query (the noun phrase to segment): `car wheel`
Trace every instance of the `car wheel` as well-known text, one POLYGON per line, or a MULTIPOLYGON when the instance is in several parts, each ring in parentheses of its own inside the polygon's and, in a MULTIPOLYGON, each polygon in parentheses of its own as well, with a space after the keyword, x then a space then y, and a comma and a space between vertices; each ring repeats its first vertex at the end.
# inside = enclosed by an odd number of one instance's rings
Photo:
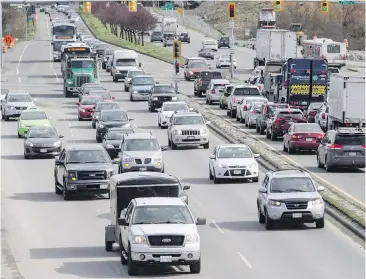
POLYGON ((266 230, 272 230, 274 228, 274 224, 275 224, 274 220, 270 219, 270 217, 268 215, 267 210, 265 210, 265 226, 266 230))
POLYGON ((214 176, 213 176, 209 165, 209 179, 212 180, 213 180, 214 176))
POLYGON ((60 195, 62 194, 62 190, 60 190, 59 186, 60 186, 58 182, 57 181, 56 177, 54 178, 55 190, 55 194, 60 195))
POLYGON ((292 145, 288 142, 288 153, 290 154, 294 154, 296 151, 296 149, 290 146, 292 145))
POLYGON ((227 116, 230 116, 231 112, 227 107, 227 116))
POLYGON ((190 265, 190 272, 194 274, 199 274, 201 270, 201 258, 195 263, 190 265))
POLYGON ((18 138, 21 138, 22 137, 19 133, 18 131, 18 138))
POLYGON ((30 159, 31 158, 30 155, 24 153, 24 159, 30 159))
POLYGON ((92 128, 95 129, 96 129, 96 124, 94 123, 92 123, 92 128))
POLYGON ((206 96, 206 104, 209 104, 208 98, 206 96))
POLYGON ((242 122, 241 121, 241 112, 240 114, 240 118, 237 111, 236 116, 236 121, 242 122))
POLYGON ((330 172, 333 170, 333 166, 332 168, 327 161, 327 156, 325 159, 325 168, 326 172, 330 172))
POLYGON ((256 133, 260 133, 259 127, 257 123, 256 126, 256 133))
POLYGON ((271 137, 270 135, 271 141, 276 141, 277 139, 277 138, 276 134, 272 131, 271 132, 271 137))
POLYGON ((204 149, 209 149, 209 142, 207 142, 207 143, 203 145, 204 149))
POLYGON ((264 224, 265 222, 265 217, 262 213, 260 209, 259 203, 258 205, 257 203, 258 218, 258 220, 260 224, 264 224))
POLYGON ((220 178, 217 178, 215 173, 214 172, 213 177, 214 184, 219 184, 221 182, 220 178))
POLYGON ((236 116, 236 111, 231 110, 230 116, 232 117, 230 118, 235 118, 236 116))
POLYGON ((320 219, 314 223, 316 223, 316 228, 324 228, 325 224, 324 222, 324 218, 320 219))
POLYGON ((125 254, 126 256, 126 252, 123 246, 122 241, 121 235, 119 235, 119 241, 120 257, 121 263, 122 265, 126 265, 128 264, 128 260, 122 255, 125 254))
POLYGON ((128 273, 130 276, 133 275, 138 275, 138 267, 132 260, 131 250, 129 247, 128 252, 128 258, 127 262, 128 268, 128 273))
POLYGON ((125 85, 124 87, 124 91, 127 92, 128 90, 128 89, 125 85))
POLYGON ((283 152, 287 152, 288 150, 288 148, 286 148, 285 143, 284 141, 283 143, 283 152))
POLYGON ((80 117, 78 117, 78 121, 82 121, 82 118, 80 117))
POLYGON ((260 125, 259 128, 259 134, 261 135, 265 134, 263 127, 260 125))
POLYGON ((171 143, 172 150, 177 150, 178 148, 178 147, 172 140, 171 143))
POLYGON ((107 241, 107 236, 105 232, 105 249, 108 253, 109 252, 113 251, 113 242, 109 241, 107 241))
POLYGON ((318 168, 324 168, 324 163, 323 165, 320 161, 319 155, 317 153, 317 164, 318 168))
POLYGON ((70 199, 70 194, 68 192, 66 185, 66 184, 64 181, 62 193, 63 195, 63 199, 66 201, 70 199))
POLYGON ((162 128, 161 124, 160 123, 159 121, 158 123, 158 127, 162 128))
POLYGON ((221 101, 220 100, 219 107, 220 109, 224 109, 223 108, 221 101))

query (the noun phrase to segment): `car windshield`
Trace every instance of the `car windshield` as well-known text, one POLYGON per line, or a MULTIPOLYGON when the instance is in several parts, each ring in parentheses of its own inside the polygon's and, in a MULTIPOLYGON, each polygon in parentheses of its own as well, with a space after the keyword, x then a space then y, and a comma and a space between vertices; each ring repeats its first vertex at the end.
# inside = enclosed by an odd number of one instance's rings
POLYGON ((344 145, 356 145, 358 146, 363 145, 364 147, 365 143, 365 134, 361 134, 357 135, 353 134, 337 134, 335 138, 335 144, 344 145))
POLYGON ((280 104, 278 105, 272 105, 268 106, 268 114, 273 116, 276 110, 279 109, 288 108, 288 104, 280 104))
POLYGON ((5 95, 9 93, 9 90, 7 89, 1 89, 1 95, 5 95))
POLYGON ((218 158, 253 158, 253 155, 250 149, 246 147, 226 147, 224 148, 220 148, 219 152, 218 153, 218 158))
POLYGON ((128 133, 132 133, 135 132, 131 129, 124 129, 126 130, 113 131, 109 131, 106 137, 107 140, 122 140, 123 136, 128 133))
POLYGON ((118 104, 116 103, 105 103, 101 104, 98 104, 96 107, 95 111, 99 111, 111 109, 115 109, 119 108, 118 104))
POLYGON ((174 125, 191 125, 200 124, 204 124, 204 120, 202 116, 179 116, 174 118, 174 125))
POLYGON ((317 110, 321 108, 323 104, 324 103, 311 103, 309 107, 309 110, 317 110))
POLYGON ((31 128, 28 133, 28 138, 57 138, 58 136, 56 130, 53 128, 49 128, 43 129, 35 128, 33 129, 31 128))
POLYGON ((115 66, 116 65, 117 66, 136 66, 137 64, 136 59, 118 59, 117 58, 115 66))
POLYGON ((160 32, 154 32, 153 31, 152 36, 160 36, 163 34, 160 32))
POLYGON ((22 113, 20 118, 22 119, 20 120, 40 120, 47 119, 47 116, 45 112, 41 111, 26 111, 22 113))
POLYGON ((82 163, 106 163, 110 162, 110 158, 108 154, 105 151, 101 150, 80 150, 78 151, 74 150, 70 150, 66 155, 66 163, 70 164, 73 163, 79 164, 82 163))
POLYGON ((126 151, 155 151, 160 150, 160 146, 157 140, 155 139, 129 139, 125 141, 125 142, 123 150, 126 151))
POLYGON ((154 85, 155 83, 154 79, 151 77, 135 77, 134 79, 133 77, 132 84, 135 85, 154 85))
POLYGON ((258 89, 256 88, 236 88, 233 94, 235 96, 245 96, 249 95, 251 96, 255 95, 259 96, 261 95, 258 89))
POLYGON ((143 75, 146 73, 142 71, 130 71, 128 75, 129 77, 133 77, 137 75, 143 75))
POLYGON ((195 68, 202 69, 206 69, 208 68, 208 64, 204 62, 194 62, 190 63, 190 64, 188 68, 195 68))
POLYGON ((112 111, 110 112, 106 111, 102 113, 101 118, 102 121, 128 121, 128 117, 126 112, 122 111, 112 111))
POLYGON ((102 99, 100 98, 86 98, 81 100, 81 105, 94 105, 102 99))
POLYGON ((168 93, 171 94, 175 93, 175 89, 171 86, 154 86, 153 89, 153 93, 157 94, 158 93, 164 94, 168 93))
POLYGON ((270 188, 270 192, 275 193, 281 193, 300 192, 315 192, 315 188, 313 184, 311 179, 307 177, 287 177, 285 178, 273 178, 271 182, 270 188))
POLYGON ((90 94, 88 95, 93 96, 99 96, 103 99, 111 99, 111 95, 109 93, 103 92, 90 92, 90 94))
POLYGON ((71 61, 71 67, 74 68, 93 68, 94 66, 94 61, 92 60, 79 60, 75 61, 71 61))
POLYGON ((286 111, 284 112, 279 112, 278 117, 278 118, 293 119, 291 118, 299 119, 303 118, 303 116, 301 112, 290 112, 286 111))
POLYGON ((188 110, 188 106, 185 104, 167 104, 163 106, 163 111, 186 111, 188 110))
POLYGON ((132 224, 194 224, 194 221, 189 211, 186 206, 180 205, 182 206, 164 206, 158 205, 160 206, 137 206, 132 219, 132 224))
POLYGON ((100 85, 96 85, 98 86, 91 86, 85 87, 83 91, 85 92, 83 93, 87 93, 93 90, 100 90, 105 89, 100 85))
POLYGON ((294 132, 314 133, 323 133, 323 132, 321 128, 318 124, 312 123, 304 123, 302 124, 296 124, 294 127, 294 132))
POLYGON ((8 96, 8 100, 6 101, 11 102, 32 102, 32 98, 29 95, 25 94, 21 94, 17 95, 13 94, 8 96))

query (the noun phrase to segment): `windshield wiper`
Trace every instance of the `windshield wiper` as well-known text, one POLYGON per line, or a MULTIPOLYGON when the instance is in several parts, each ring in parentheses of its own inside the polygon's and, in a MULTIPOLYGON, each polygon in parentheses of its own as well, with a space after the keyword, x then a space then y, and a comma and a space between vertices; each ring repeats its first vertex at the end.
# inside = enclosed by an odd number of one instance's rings
POLYGON ((135 225, 146 224, 157 224, 154 222, 138 222, 134 223, 135 225))
POLYGON ((158 222, 153 223, 155 224, 186 224, 186 222, 182 221, 160 221, 158 222))
POLYGON ((283 192, 306 192, 308 191, 304 191, 299 189, 287 189, 283 192))

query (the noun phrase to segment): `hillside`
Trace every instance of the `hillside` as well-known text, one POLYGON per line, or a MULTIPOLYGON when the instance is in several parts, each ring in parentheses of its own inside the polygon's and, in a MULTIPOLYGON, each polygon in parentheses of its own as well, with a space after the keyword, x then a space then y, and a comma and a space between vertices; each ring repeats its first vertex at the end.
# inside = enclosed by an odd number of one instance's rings
MULTIPOLYGON (((330 9, 330 13, 326 15, 321 14, 319 10, 319 3, 305 3, 301 6, 295 3, 285 3, 283 12, 277 14, 277 21, 280 28, 288 29, 290 22, 299 22, 303 23, 305 33, 310 37, 316 36, 330 38, 337 41, 342 41, 347 38, 349 42, 349 49, 365 50, 365 5, 358 4, 347 6, 342 6, 338 4, 331 4, 330 9)), ((262 8, 272 8, 272 2, 246 1, 240 1, 236 3, 235 35, 237 39, 245 39, 244 33, 244 29, 249 29, 251 32, 251 36, 255 36, 258 14, 262 8)), ((227 33, 229 23, 228 14, 228 3, 221 1, 205 1, 197 8, 187 12, 198 16, 222 33, 227 33)))

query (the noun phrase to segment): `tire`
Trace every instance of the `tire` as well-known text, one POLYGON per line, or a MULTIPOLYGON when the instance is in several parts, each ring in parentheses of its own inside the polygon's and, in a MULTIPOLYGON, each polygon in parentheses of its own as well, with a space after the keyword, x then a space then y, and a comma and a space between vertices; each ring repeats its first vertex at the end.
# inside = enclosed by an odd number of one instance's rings
POLYGON ((268 215, 267 211, 265 211, 265 226, 266 230, 272 230, 274 227, 275 222, 271 219, 270 218, 268 215))
POLYGON ((98 137, 96 137, 96 139, 97 143, 101 143, 102 141, 102 139, 98 137))
POLYGON ((236 111, 231 110, 230 112, 230 116, 231 118, 235 118, 236 116, 236 111))
POLYGON ((325 225, 324 218, 320 219, 314 223, 316 223, 316 228, 321 229, 319 228, 324 228, 325 225))
POLYGON ((104 63, 102 63, 102 69, 106 69, 106 64, 104 63))
POLYGON ((258 176, 253 178, 252 179, 253 184, 254 182, 258 182, 259 181, 259 177, 258 176))
POLYGON ((18 131, 18 138, 21 138, 22 137, 19 133, 18 131))
POLYGON ((26 160, 31 158, 30 155, 28 155, 24 153, 24 159, 26 159, 26 160))
POLYGON ((124 87, 124 91, 127 92, 128 90, 128 89, 125 85, 124 87))
POLYGON ((285 143, 283 141, 283 152, 288 152, 288 148, 285 147, 285 143))
POLYGON ((207 142, 207 143, 203 145, 204 149, 209 149, 209 142, 207 142))
POLYGON ((259 134, 261 135, 265 134, 264 129, 263 130, 261 124, 259 127, 259 134))
POLYGON ((126 265, 128 264, 128 260, 124 258, 122 253, 124 252, 126 253, 126 252, 123 246, 122 242, 121 235, 119 237, 119 241, 120 257, 121 263, 122 265, 126 265))
POLYGON ((230 116, 231 112, 227 107, 227 116, 230 116))
POLYGON ((332 172, 333 171, 333 167, 329 166, 328 162, 327 161, 327 156, 325 159, 325 164, 326 162, 325 167, 326 172, 332 172))
POLYGON ((68 192, 66 185, 65 185, 66 183, 64 182, 62 193, 63 195, 63 199, 66 201, 70 200, 70 194, 68 192))
POLYGON ((213 176, 211 171, 209 166, 209 179, 212 180, 214 179, 214 176, 213 176))
POLYGON ((171 144, 172 150, 177 150, 178 148, 176 144, 172 141, 171 140, 171 144))
POLYGON ((288 153, 290 154, 294 154, 296 151, 296 149, 292 148, 289 142, 288 145, 288 153))
POLYGON ((118 82, 118 79, 113 76, 113 82, 118 82))
POLYGON ((6 122, 10 121, 9 120, 9 116, 4 116, 5 123, 6 122))
POLYGON ((260 133, 260 130, 258 124, 256 124, 256 133, 260 133))
POLYGON ((113 242, 109 241, 107 241, 107 236, 105 233, 105 249, 108 253, 109 252, 113 251, 113 242))
POLYGON ((128 275, 132 276, 134 275, 138 275, 138 266, 132 261, 131 256, 131 250, 129 247, 128 254, 128 258, 127 262, 128 270, 128 275))
POLYGON ((324 168, 324 163, 323 165, 320 161, 319 155, 317 153, 317 164, 318 168, 324 168))
POLYGON ((54 180, 55 188, 55 194, 60 195, 62 194, 62 190, 61 190, 58 188, 59 184, 57 181, 56 177, 54 178, 55 182, 54 180))
POLYGON ((170 139, 168 137, 168 146, 171 147, 172 145, 172 143, 170 139))
POLYGON ((277 139, 277 137, 273 131, 272 131, 271 135, 270 139, 271 137, 271 141, 276 141, 277 139))
POLYGON ((92 123, 92 128, 95 129, 96 129, 96 123, 92 123))
POLYGON ((194 274, 199 274, 201 271, 201 258, 195 263, 190 265, 190 272, 194 274))
POLYGON ((236 121, 241 122, 241 118, 242 120, 241 116, 239 117, 238 118, 238 113, 236 113, 236 121))
POLYGON ((206 104, 209 104, 209 102, 207 98, 206 99, 206 104))
POLYGON ((158 127, 162 128, 161 124, 160 123, 159 121, 158 123, 158 127))
POLYGON ((259 203, 258 205, 257 203, 258 218, 258 220, 260 224, 264 224, 265 222, 265 217, 262 213, 260 209, 259 203))
POLYGON ((82 121, 82 118, 80 117, 78 117, 78 121, 82 121))
POLYGON ((223 109, 222 103, 220 101, 219 106, 220 107, 218 108, 223 109))
POLYGON ((268 129, 266 129, 266 138, 269 139, 271 138, 271 136, 268 131, 268 129))

